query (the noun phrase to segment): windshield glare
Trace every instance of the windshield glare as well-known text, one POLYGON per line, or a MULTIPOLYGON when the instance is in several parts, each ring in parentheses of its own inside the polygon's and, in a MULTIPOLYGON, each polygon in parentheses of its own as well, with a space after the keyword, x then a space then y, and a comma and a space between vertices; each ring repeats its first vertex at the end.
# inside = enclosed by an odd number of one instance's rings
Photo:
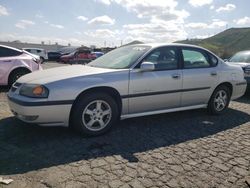
POLYGON ((229 59, 229 62, 239 62, 250 63, 250 52, 238 52, 240 53, 236 53, 233 57, 232 55, 232 58, 229 59))
POLYGON ((127 46, 116 49, 102 56, 88 64, 88 66, 98 67, 102 68, 119 69, 124 69, 129 68, 144 54, 151 48, 150 46, 136 45, 138 46, 135 45, 131 46, 127 46))

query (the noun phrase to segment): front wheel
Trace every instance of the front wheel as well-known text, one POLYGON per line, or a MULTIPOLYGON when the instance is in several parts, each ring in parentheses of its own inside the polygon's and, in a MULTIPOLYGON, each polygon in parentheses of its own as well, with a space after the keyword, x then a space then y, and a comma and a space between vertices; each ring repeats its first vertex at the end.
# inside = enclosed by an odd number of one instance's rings
POLYGON ((100 135, 108 131, 114 124, 117 120, 119 115, 118 107, 115 100, 110 96, 105 93, 90 93, 92 94, 87 94, 80 98, 74 106, 72 115, 71 119, 72 127, 79 132, 84 135, 91 136, 95 136, 100 135))
POLYGON ((223 113, 227 108, 229 104, 231 95, 229 94, 231 93, 228 87, 222 85, 222 86, 217 87, 211 97, 208 105, 208 109, 209 113, 217 115, 223 113))

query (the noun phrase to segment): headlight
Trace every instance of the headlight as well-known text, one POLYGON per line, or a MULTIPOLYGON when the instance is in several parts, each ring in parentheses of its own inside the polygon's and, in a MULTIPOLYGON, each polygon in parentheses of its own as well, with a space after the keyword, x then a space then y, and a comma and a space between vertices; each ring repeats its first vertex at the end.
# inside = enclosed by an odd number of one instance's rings
POLYGON ((49 91, 46 87, 42 85, 32 84, 24 84, 21 88, 19 92, 19 94, 25 96, 35 98, 48 98, 49 92, 49 91))

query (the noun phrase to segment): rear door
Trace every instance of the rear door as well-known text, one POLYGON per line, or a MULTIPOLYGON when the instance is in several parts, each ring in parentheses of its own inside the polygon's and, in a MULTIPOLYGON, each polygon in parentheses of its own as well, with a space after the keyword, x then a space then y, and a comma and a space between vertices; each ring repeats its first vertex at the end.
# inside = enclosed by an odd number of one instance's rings
POLYGON ((211 54, 202 49, 196 48, 182 48, 181 51, 183 67, 183 89, 181 102, 181 106, 186 106, 206 104, 208 101, 218 81, 218 71, 217 69, 218 59, 211 54))

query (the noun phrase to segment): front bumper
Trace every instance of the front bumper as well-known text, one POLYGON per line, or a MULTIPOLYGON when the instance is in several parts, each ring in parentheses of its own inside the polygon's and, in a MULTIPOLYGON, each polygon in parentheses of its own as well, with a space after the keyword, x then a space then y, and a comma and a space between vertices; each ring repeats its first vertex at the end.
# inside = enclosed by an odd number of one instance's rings
POLYGON ((24 122, 38 124, 44 126, 62 126, 67 127, 69 122, 69 117, 72 104, 63 104, 57 103, 59 104, 48 103, 48 102, 43 104, 43 102, 35 103, 37 102, 26 101, 18 99, 16 97, 8 95, 8 101, 10 109, 15 116, 16 117, 24 122))

